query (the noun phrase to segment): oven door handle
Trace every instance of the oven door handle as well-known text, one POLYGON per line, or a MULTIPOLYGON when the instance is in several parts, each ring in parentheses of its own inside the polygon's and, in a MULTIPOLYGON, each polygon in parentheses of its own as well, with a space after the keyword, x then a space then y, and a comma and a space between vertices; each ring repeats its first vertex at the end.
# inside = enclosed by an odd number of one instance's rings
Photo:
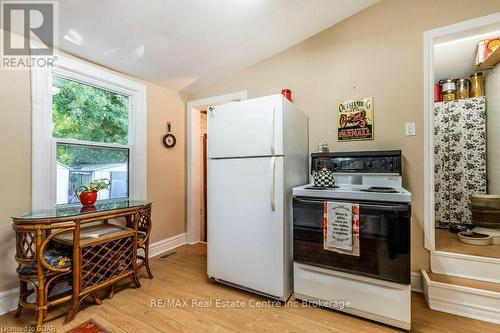
POLYGON ((365 208, 371 208, 386 211, 407 211, 409 210, 409 206, 407 205, 378 205, 364 204, 360 204, 360 209, 365 208))
MULTIPOLYGON (((409 205, 404 204, 384 205, 380 205, 360 203, 352 202, 354 204, 359 204, 361 209, 365 208, 369 208, 376 209, 384 211, 408 211, 409 209, 409 205)), ((321 204, 321 205, 326 201, 336 202, 335 200, 309 200, 295 197, 294 200, 295 202, 309 204, 321 204)), ((345 201, 338 201, 338 202, 347 203, 349 203, 345 201)))
POLYGON ((323 204, 325 200, 309 200, 295 197, 294 199, 294 203, 295 202, 310 204, 323 204))

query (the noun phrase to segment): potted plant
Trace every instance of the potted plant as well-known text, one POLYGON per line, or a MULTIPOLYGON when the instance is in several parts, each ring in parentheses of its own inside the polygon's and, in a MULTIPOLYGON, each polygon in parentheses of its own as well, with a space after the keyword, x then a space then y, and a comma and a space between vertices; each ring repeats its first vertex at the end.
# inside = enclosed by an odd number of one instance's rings
POLYGON ((105 189, 110 189, 110 183, 109 179, 104 178, 100 179, 93 180, 86 185, 78 186, 75 190, 75 194, 79 199, 82 205, 87 206, 92 206, 96 202, 97 198, 98 191, 105 189))

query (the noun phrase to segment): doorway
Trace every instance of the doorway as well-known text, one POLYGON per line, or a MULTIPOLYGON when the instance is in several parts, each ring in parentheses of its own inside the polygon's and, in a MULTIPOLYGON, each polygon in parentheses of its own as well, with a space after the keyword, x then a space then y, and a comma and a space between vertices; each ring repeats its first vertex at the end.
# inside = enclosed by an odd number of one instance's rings
POLYGON ((500 156, 499 146, 491 143, 496 140, 495 110, 500 104, 495 82, 500 81, 497 66, 479 63, 476 53, 481 42, 500 37, 500 13, 483 17, 424 32, 424 107, 425 129, 425 247, 431 251, 431 257, 441 253, 471 256, 483 256, 498 259, 498 251, 492 248, 496 245, 479 247, 466 244, 460 241, 457 232, 466 227, 473 228, 470 206, 470 195, 475 194, 497 193, 495 173, 500 171, 492 162, 500 156), (452 82, 451 86, 455 92, 450 100, 445 99, 444 92, 436 97, 434 90, 436 86, 445 88, 447 82, 452 82), (472 94, 472 83, 477 80, 476 73, 481 73, 481 94, 472 94), (461 96, 457 89, 462 81, 467 83, 466 96, 461 96), (467 162, 474 159, 474 165, 467 162))
POLYGON ((234 93, 197 100, 191 101, 187 103, 187 188, 187 238, 189 243, 205 242, 207 238, 206 228, 207 230, 207 177, 209 172, 207 164, 208 141, 210 137, 207 124, 206 110, 211 106, 215 106, 227 103, 241 101, 247 99, 247 91, 243 90, 234 93))

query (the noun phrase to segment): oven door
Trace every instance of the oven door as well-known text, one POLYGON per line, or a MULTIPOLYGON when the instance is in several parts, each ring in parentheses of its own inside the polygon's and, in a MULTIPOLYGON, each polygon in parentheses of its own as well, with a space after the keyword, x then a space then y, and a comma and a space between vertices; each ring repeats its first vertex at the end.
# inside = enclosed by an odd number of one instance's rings
POLYGON ((404 284, 410 284, 410 233, 411 205, 404 203, 368 202, 357 202, 341 200, 331 200, 337 202, 352 202, 360 205, 360 256, 354 256, 336 253, 323 248, 323 207, 324 199, 300 197, 293 197, 293 209, 294 261, 299 263, 329 268, 354 274, 361 275, 404 284))

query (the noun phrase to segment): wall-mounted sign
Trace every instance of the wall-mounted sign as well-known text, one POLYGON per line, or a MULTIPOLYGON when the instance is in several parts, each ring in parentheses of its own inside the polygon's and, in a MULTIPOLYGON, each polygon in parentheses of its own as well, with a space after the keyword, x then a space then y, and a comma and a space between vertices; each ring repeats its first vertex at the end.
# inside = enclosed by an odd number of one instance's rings
POLYGON ((337 103, 337 117, 338 141, 365 140, 369 140, 373 139, 373 128, 374 124, 373 119, 373 97, 366 97, 337 103))

